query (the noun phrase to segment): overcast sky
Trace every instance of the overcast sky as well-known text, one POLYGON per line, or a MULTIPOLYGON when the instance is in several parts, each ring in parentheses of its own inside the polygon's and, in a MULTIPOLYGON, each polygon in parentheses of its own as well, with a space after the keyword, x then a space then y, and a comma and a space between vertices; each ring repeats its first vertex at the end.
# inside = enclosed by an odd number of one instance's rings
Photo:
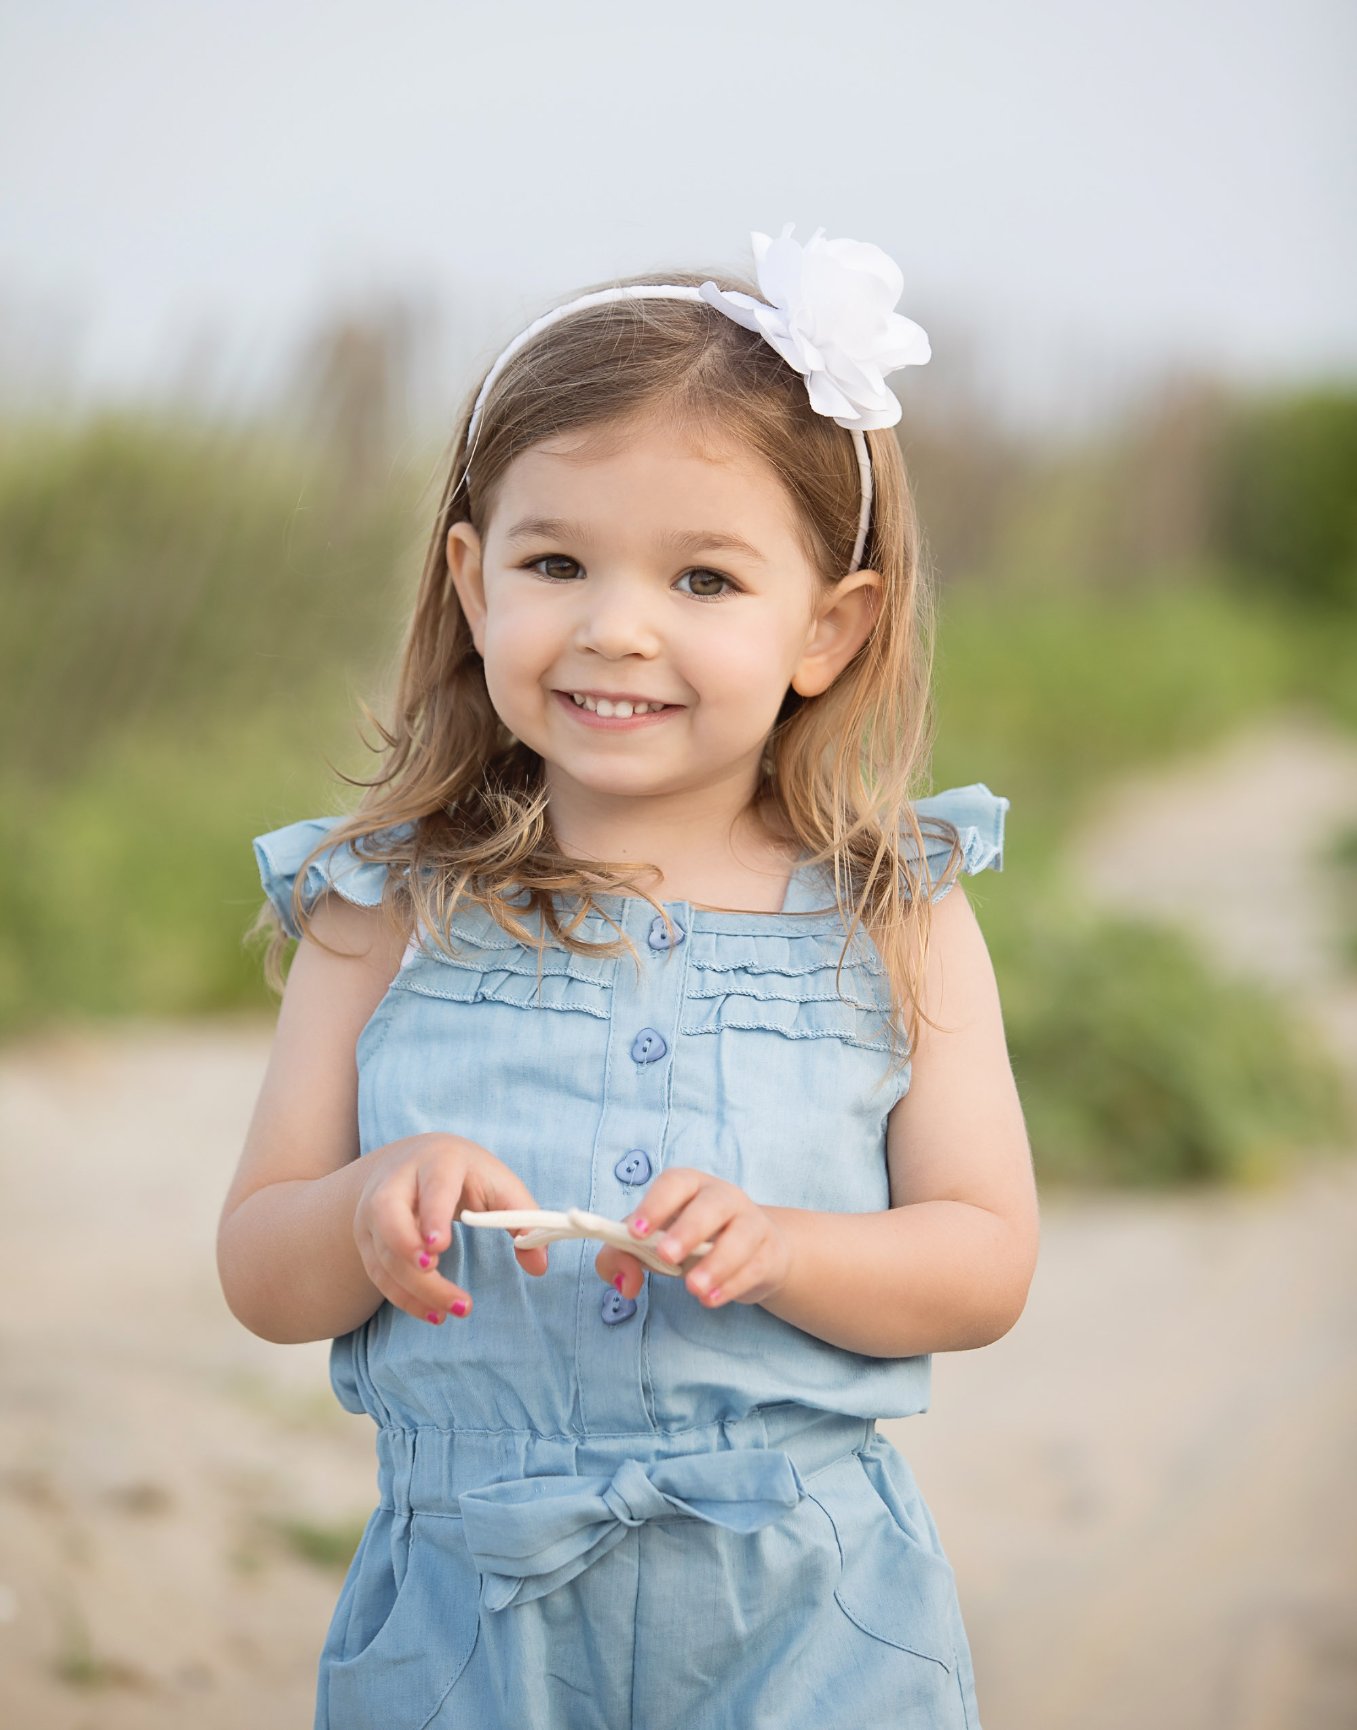
POLYGON ((962 383, 1011 421, 1075 421, 1179 364, 1253 378, 1357 373, 1357 125, 1352 117, 1357 11, 1348 0, 1144 0, 1116 8, 1075 1, 812 0, 452 4, 425 0, 119 0, 119 5, 10 1, 0 8, 0 372, 12 390, 140 396, 166 389, 195 355, 214 354, 223 392, 264 384, 317 309, 410 291, 447 327, 428 397, 449 406, 521 324, 584 282, 672 265, 750 268, 751 229, 874 240, 902 265, 906 289, 899 308, 929 331, 935 360, 891 378, 901 398, 962 383))

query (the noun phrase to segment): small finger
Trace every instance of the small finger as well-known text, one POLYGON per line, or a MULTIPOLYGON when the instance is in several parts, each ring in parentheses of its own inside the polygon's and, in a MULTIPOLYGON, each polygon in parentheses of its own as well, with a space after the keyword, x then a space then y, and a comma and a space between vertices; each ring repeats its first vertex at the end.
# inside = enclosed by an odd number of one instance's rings
MULTIPOLYGON (((414 1164, 386 1177, 371 1199, 369 1223, 375 1240, 382 1246, 392 1246, 413 1265, 429 1266, 448 1241, 448 1228, 441 1222, 438 1210, 432 1206, 428 1177, 414 1164), (430 1259, 421 1264, 420 1256, 430 1259)), ((451 1218, 450 1208, 445 1217, 451 1218)))
POLYGON ((376 1245, 377 1257, 397 1295, 393 1296, 390 1289, 382 1288, 389 1300, 419 1319, 439 1325, 446 1316, 465 1317, 471 1313, 472 1303, 469 1291, 440 1275, 436 1262, 423 1272, 404 1255, 394 1249, 385 1239, 379 1238, 376 1245))
MULTIPOLYGON (((548 1261, 547 1246, 541 1245, 526 1249, 518 1248, 516 1241, 514 1252, 525 1271, 539 1277, 548 1271, 548 1261)), ((516 1238, 520 1233, 511 1233, 511 1237, 516 1238)))
POLYGON ((730 1222, 716 1240, 716 1247, 690 1268, 684 1277, 687 1288, 700 1298, 714 1303, 730 1297, 737 1279, 750 1264, 764 1241, 765 1231, 758 1218, 740 1217, 730 1222))
POLYGON ((661 1174, 638 1206, 627 1217, 626 1224, 637 1237, 653 1239, 671 1223, 707 1180, 706 1175, 689 1168, 675 1168, 661 1174))
POLYGON ((699 1194, 673 1219, 654 1246, 666 1262, 676 1265, 682 1262, 704 1241, 719 1241, 719 1237, 731 1223, 732 1203, 730 1193, 713 1188, 699 1194))
POLYGON ((637 1258, 612 1246, 606 1246, 598 1254, 595 1261, 596 1271, 603 1280, 612 1285, 625 1297, 635 1297, 644 1283, 647 1270, 637 1258))
POLYGON ((410 1252, 419 1265, 426 1266, 437 1262, 439 1255, 450 1246, 452 1239, 452 1224, 460 1194, 460 1184, 436 1181, 421 1183, 413 1223, 416 1242, 410 1245, 410 1252))
MULTIPOLYGON (((443 1312, 460 1316, 470 1313, 470 1296, 464 1289, 443 1277, 439 1271, 437 1254, 432 1251, 421 1251, 417 1258, 418 1267, 429 1270, 433 1277, 433 1302, 440 1306, 443 1312)), ((430 1287, 426 1281, 416 1286, 416 1295, 420 1303, 426 1303, 423 1318, 432 1322, 441 1321, 442 1315, 430 1310, 426 1302, 430 1287)))

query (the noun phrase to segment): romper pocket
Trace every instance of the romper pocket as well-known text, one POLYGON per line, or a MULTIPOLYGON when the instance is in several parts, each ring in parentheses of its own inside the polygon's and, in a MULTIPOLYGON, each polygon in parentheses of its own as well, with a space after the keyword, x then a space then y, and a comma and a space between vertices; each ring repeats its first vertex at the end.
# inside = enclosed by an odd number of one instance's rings
POLYGON ((464 1540, 461 1516, 413 1513, 403 1526, 390 1508, 383 1507, 369 1524, 344 1590, 351 1606, 341 1641, 323 1661, 320 1690, 323 1707, 316 1722, 328 1730, 376 1730, 421 1730, 439 1710, 467 1666, 478 1639, 480 1576, 464 1540))
POLYGON ((806 1492, 821 1508, 833 1528, 841 1559, 841 1574, 833 1595, 846 1617, 869 1636, 925 1661, 936 1669, 918 1674, 918 1698, 906 1692, 901 1704, 944 1709, 933 1721, 940 1730, 964 1725, 960 1695, 953 1683, 938 1693, 939 1679, 951 1676, 956 1664, 956 1628, 959 1608, 952 1564, 921 1540, 917 1523, 907 1527, 883 1497, 858 1451, 806 1479, 806 1492))

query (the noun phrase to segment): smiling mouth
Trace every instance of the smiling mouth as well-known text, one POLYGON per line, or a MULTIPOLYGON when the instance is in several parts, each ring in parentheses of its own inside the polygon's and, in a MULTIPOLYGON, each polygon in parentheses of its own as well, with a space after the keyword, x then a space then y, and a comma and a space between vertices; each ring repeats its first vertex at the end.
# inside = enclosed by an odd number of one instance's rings
POLYGON ((618 715, 624 718, 632 715, 662 711, 681 706, 655 699, 597 697, 591 694, 582 694, 566 689, 559 689, 556 694, 569 698, 576 707, 606 716, 618 715))
POLYGON ((625 714, 611 712, 613 706, 604 699, 599 700, 604 706, 603 710, 577 701, 570 691, 554 690, 554 694, 561 705, 581 723, 595 729, 620 730, 633 730, 662 722, 670 715, 682 711, 683 705, 665 704, 657 709, 641 708, 625 714))

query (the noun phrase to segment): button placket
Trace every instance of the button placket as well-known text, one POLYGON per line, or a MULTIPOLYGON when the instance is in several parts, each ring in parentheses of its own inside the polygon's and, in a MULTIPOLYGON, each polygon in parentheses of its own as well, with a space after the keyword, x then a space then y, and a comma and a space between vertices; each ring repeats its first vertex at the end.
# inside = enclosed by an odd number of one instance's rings
MULTIPOLYGON (((620 923, 637 948, 639 966, 629 953, 618 956, 613 980, 608 1055, 603 1079, 604 1092, 595 1145, 592 1183, 588 1208, 618 1219, 636 1210, 639 1189, 650 1182, 662 1166, 671 1094, 671 1073, 687 970, 679 929, 685 938, 690 923, 684 903, 668 907, 677 932, 674 944, 653 942, 657 922, 648 903, 636 896, 623 899, 620 923)), ((609 1285, 582 1310, 577 1371, 581 1416, 588 1427, 647 1430, 655 1422, 644 1353, 645 1321, 653 1284, 648 1275, 635 1298, 627 1298, 609 1285)), ((580 1277, 600 1289, 593 1255, 585 1255, 580 1277)))

